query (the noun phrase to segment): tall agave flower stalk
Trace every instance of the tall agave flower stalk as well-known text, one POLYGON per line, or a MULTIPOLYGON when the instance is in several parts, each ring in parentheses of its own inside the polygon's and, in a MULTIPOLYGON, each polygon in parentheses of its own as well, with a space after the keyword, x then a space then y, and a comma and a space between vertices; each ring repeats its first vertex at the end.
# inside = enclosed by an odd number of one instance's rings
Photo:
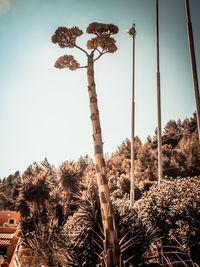
POLYGON ((96 35, 95 37, 87 41, 87 48, 92 51, 90 53, 77 45, 75 39, 84 33, 77 27, 68 28, 62 27, 58 28, 52 38, 52 43, 58 43, 61 48, 76 48, 82 51, 87 57, 87 66, 82 66, 76 61, 72 55, 65 55, 61 57, 56 61, 55 66, 57 68, 68 68, 71 70, 75 70, 81 68, 87 68, 88 91, 90 106, 91 119, 93 131, 93 139, 95 159, 96 165, 97 181, 101 207, 101 212, 104 231, 104 262, 105 266, 119 266, 119 250, 117 229, 114 217, 114 212, 112 208, 108 184, 106 176, 106 169, 103 151, 103 146, 100 121, 94 75, 94 62, 107 53, 114 53, 117 49, 115 43, 115 39, 111 37, 112 34, 116 34, 118 31, 118 27, 112 24, 106 24, 94 22, 87 27, 87 33, 96 35))

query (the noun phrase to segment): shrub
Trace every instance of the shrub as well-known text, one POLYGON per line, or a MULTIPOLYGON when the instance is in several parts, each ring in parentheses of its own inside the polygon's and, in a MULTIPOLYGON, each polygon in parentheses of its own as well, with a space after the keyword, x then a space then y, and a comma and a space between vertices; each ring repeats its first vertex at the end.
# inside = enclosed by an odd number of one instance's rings
POLYGON ((200 263, 199 259, 200 247, 200 183, 200 177, 189 178, 176 179, 172 181, 170 180, 165 180, 159 184, 154 184, 149 191, 145 193, 142 199, 137 202, 136 209, 140 220, 144 227, 151 227, 158 228, 160 233, 162 233, 161 240, 161 246, 177 246, 177 244, 181 244, 181 248, 186 251, 190 250, 191 258, 198 264, 200 263))

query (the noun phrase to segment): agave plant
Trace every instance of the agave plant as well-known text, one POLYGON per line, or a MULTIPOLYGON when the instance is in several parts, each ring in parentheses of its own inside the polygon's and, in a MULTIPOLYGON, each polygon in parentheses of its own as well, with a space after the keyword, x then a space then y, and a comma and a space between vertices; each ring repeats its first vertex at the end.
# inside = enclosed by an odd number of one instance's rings
MULTIPOLYGON (((85 192, 79 196, 78 206, 79 206, 78 210, 74 213, 73 218, 68 223, 70 224, 68 230, 71 235, 71 247, 70 249, 74 259, 70 266, 99 266, 106 267, 106 256, 104 253, 104 233, 102 229, 100 205, 97 188, 94 184, 85 192)), ((137 219, 137 212, 129 209, 129 203, 127 200, 127 205, 119 206, 115 206, 115 214, 119 236, 119 242, 120 248, 118 252, 120 260, 119 267, 131 266, 130 263, 134 266, 144 265, 149 259, 145 257, 145 253, 149 248, 152 243, 157 241, 159 237, 156 229, 152 228, 146 229, 137 219)))
POLYGON ((111 36, 118 33, 118 27, 113 24, 109 24, 94 22, 88 25, 86 32, 95 36, 87 41, 87 50, 81 47, 77 43, 77 38, 83 34, 82 30, 75 26, 71 28, 61 27, 57 29, 52 37, 52 41, 55 45, 56 43, 62 48, 74 48, 84 53, 87 60, 87 65, 81 66, 72 55, 66 55, 59 57, 55 64, 55 67, 60 69, 67 68, 72 71, 82 68, 87 68, 88 91, 91 119, 93 131, 93 140, 96 169, 97 184, 98 184, 100 199, 103 224, 104 238, 104 251, 106 255, 106 260, 108 265, 113 267, 118 265, 119 260, 118 255, 118 236, 112 207, 106 174, 105 160, 103 152, 103 144, 100 120, 94 73, 94 63, 107 53, 113 53, 117 51, 116 40, 111 36))
POLYGON ((181 244, 172 234, 172 237, 171 237, 174 242, 173 246, 172 244, 171 244, 159 246, 157 248, 157 252, 159 255, 158 259, 158 264, 160 264, 162 266, 170 266, 168 267, 175 266, 184 266, 188 267, 193 266, 191 267, 200 266, 195 262, 194 262, 191 256, 191 252, 189 248, 184 248, 183 244, 181 244))
POLYGON ((100 205, 98 197, 98 192, 96 186, 92 185, 87 191, 77 197, 77 202, 78 210, 74 213, 73 217, 68 222, 68 227, 67 231, 69 232, 69 236, 71 236, 71 251, 74 256, 74 259, 70 266, 93 266, 94 263, 97 263, 100 257, 103 250, 103 233, 101 219, 100 205))

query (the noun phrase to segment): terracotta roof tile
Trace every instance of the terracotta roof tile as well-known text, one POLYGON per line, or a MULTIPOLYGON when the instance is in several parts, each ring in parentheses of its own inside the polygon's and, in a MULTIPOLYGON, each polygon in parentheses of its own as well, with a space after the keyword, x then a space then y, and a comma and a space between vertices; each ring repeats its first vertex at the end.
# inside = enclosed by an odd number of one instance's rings
POLYGON ((13 237, 15 233, 0 233, 0 245, 7 245, 8 244, 9 246, 10 242, 10 241, 13 237))

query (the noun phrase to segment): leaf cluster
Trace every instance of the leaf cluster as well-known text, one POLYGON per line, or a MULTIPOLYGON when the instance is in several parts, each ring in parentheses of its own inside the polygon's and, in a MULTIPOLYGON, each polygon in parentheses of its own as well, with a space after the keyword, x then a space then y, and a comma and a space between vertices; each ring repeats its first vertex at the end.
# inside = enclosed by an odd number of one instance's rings
POLYGON ((43 170, 38 173, 36 170, 32 169, 31 172, 31 174, 26 176, 22 178, 22 182, 21 197, 25 199, 29 202, 37 202, 38 206, 41 202, 42 205, 47 200, 49 200, 50 196, 50 187, 49 189, 47 178, 48 180, 48 174, 47 172, 43 170))

